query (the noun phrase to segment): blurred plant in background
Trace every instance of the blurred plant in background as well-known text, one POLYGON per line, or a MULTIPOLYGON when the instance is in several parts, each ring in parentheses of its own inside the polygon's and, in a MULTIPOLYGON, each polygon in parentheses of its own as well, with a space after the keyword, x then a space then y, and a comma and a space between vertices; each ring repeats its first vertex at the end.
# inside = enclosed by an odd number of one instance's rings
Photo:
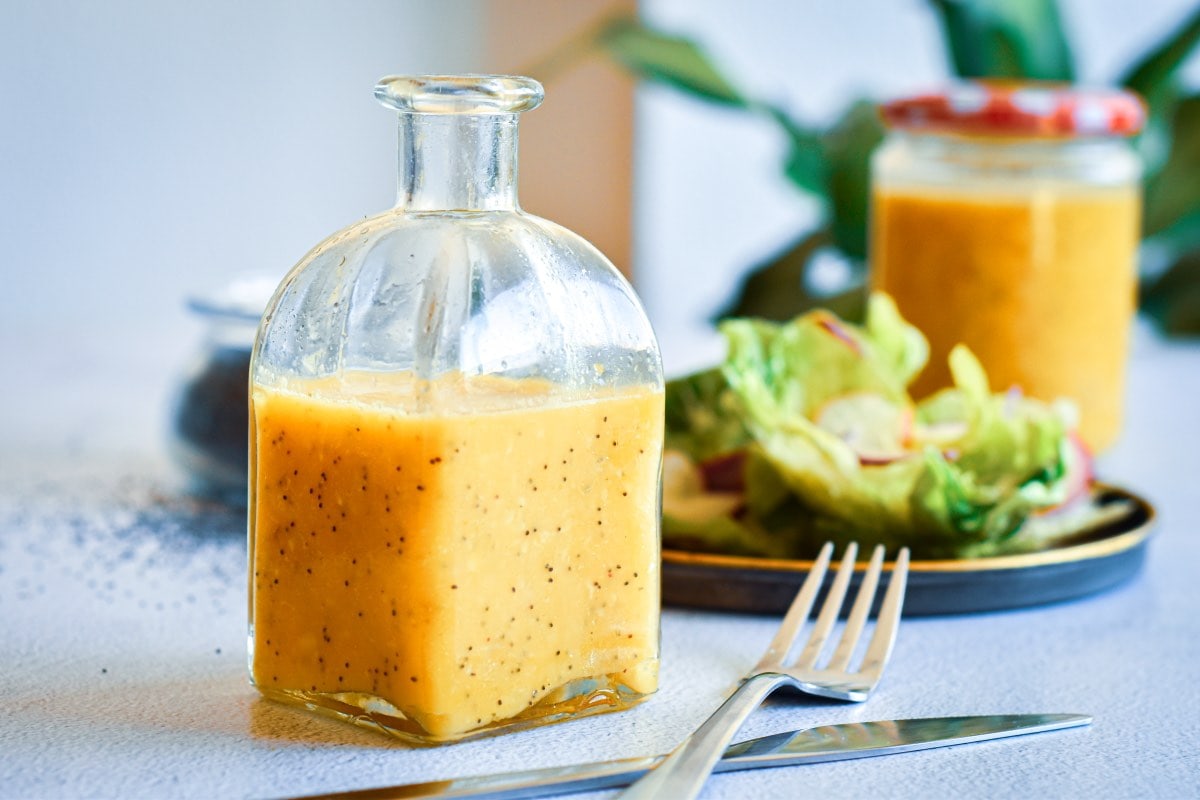
MULTIPOLYGON (((782 171, 795 187, 821 201, 821 221, 815 229, 801 232, 779 255, 751 269, 731 301, 716 316, 754 316, 783 321, 815 306, 824 306, 847 318, 860 319, 864 308, 870 155, 885 133, 872 100, 854 100, 834 124, 823 129, 804 124, 782 108, 746 94, 712 62, 697 42, 652 28, 633 18, 612 19, 588 34, 588 43, 639 78, 667 85, 705 101, 765 117, 780 127, 789 145, 782 171), (816 293, 808 277, 816 256, 831 247, 851 266, 851 279, 835 294, 816 293)), ((1163 41, 1125 69, 1118 83, 1144 97, 1149 107, 1148 123, 1138 142, 1145 164, 1145 212, 1142 249, 1141 308, 1168 333, 1200 335, 1200 93, 1187 93, 1176 78, 1179 68, 1200 40, 1200 5, 1163 41)), ((956 77, 1075 81, 1074 60, 1056 0, 928 0, 931 13, 938 19, 950 65, 956 77)), ((543 66, 561 66, 561 54, 543 66)))

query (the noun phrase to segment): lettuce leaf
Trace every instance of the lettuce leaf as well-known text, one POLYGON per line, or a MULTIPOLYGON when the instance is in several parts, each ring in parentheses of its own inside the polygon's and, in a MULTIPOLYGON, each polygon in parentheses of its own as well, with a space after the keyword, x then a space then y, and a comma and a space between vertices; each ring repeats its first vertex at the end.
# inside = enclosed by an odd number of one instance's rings
POLYGON ((719 453, 740 449, 747 453, 744 475, 746 503, 718 520, 690 517, 685 529, 672 519, 670 499, 664 498, 666 536, 707 534, 708 546, 776 553, 780 548, 764 544, 764 536, 777 538, 780 547, 808 548, 815 538, 909 546, 920 557, 976 557, 1036 546, 1028 537, 1013 539, 1029 515, 1065 502, 1069 493, 1068 466, 1074 452, 1069 439, 1069 412, 1012 393, 992 395, 982 366, 966 347, 955 348, 949 359, 955 386, 914 404, 906 388, 928 359, 928 347, 922 334, 903 320, 889 298, 877 293, 870 298, 866 322, 861 327, 845 323, 825 311, 814 311, 783 324, 754 320, 731 320, 720 326, 729 350, 721 367, 676 383, 668 392, 668 444, 698 464, 719 453))
POLYGON ((728 383, 720 369, 716 368, 667 382, 665 404, 667 448, 685 452, 698 462, 743 448, 750 440, 750 435, 743 419, 739 402, 729 389, 728 383))

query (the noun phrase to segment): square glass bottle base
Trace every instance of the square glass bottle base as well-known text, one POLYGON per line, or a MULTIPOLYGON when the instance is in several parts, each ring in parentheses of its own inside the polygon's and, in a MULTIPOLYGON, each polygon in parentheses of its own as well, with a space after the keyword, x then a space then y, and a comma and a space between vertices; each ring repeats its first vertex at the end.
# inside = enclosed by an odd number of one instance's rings
POLYGON ((573 680, 545 696, 537 703, 512 717, 493 721, 475 728, 452 734, 434 735, 387 700, 367 693, 357 692, 326 693, 304 690, 255 686, 264 697, 387 734, 410 744, 422 746, 435 746, 537 727, 582 717, 625 710, 638 704, 650 695, 635 692, 613 675, 573 680))

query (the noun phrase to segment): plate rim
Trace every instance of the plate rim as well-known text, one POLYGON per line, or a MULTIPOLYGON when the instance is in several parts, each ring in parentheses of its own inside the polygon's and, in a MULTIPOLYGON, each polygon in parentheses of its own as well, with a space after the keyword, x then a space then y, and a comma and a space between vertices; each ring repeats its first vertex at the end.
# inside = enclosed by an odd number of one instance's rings
MULTIPOLYGON (((1137 506, 1130 516, 1140 511, 1146 518, 1133 528, 1123 529, 1090 541, 1026 553, 967 559, 911 560, 909 566, 910 573, 969 573, 1021 569, 1084 561, 1115 555, 1136 548, 1150 536, 1157 519, 1157 510, 1148 500, 1126 489, 1098 481, 1092 486, 1099 494, 1120 496, 1137 506)), ((662 552, 663 568, 668 565, 780 572, 808 572, 814 563, 813 559, 784 559, 690 551, 663 547, 662 552)), ((859 562, 855 568, 856 573, 866 571, 867 563, 859 562)), ((884 564, 890 568, 894 562, 889 561, 884 564)), ((1110 524, 1119 525, 1119 520, 1110 524)))

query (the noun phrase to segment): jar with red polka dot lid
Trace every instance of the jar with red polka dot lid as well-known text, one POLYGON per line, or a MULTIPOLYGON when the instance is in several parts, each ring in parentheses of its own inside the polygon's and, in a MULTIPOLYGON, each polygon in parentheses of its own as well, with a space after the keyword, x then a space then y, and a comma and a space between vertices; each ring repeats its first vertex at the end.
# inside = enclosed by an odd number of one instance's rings
POLYGON ((1120 431, 1131 323, 1135 307, 1135 276, 1141 212, 1141 164, 1130 142, 1145 120, 1143 103, 1127 91, 1028 83, 970 82, 941 91, 893 101, 880 108, 890 133, 873 157, 869 255, 872 287, 892 295, 902 314, 930 338, 931 361, 914 386, 916 395, 926 395, 953 383, 946 356, 957 343, 966 344, 983 363, 995 390, 1013 389, 1045 400, 1068 399, 1079 411, 1079 434, 1094 450, 1111 445, 1120 431))

